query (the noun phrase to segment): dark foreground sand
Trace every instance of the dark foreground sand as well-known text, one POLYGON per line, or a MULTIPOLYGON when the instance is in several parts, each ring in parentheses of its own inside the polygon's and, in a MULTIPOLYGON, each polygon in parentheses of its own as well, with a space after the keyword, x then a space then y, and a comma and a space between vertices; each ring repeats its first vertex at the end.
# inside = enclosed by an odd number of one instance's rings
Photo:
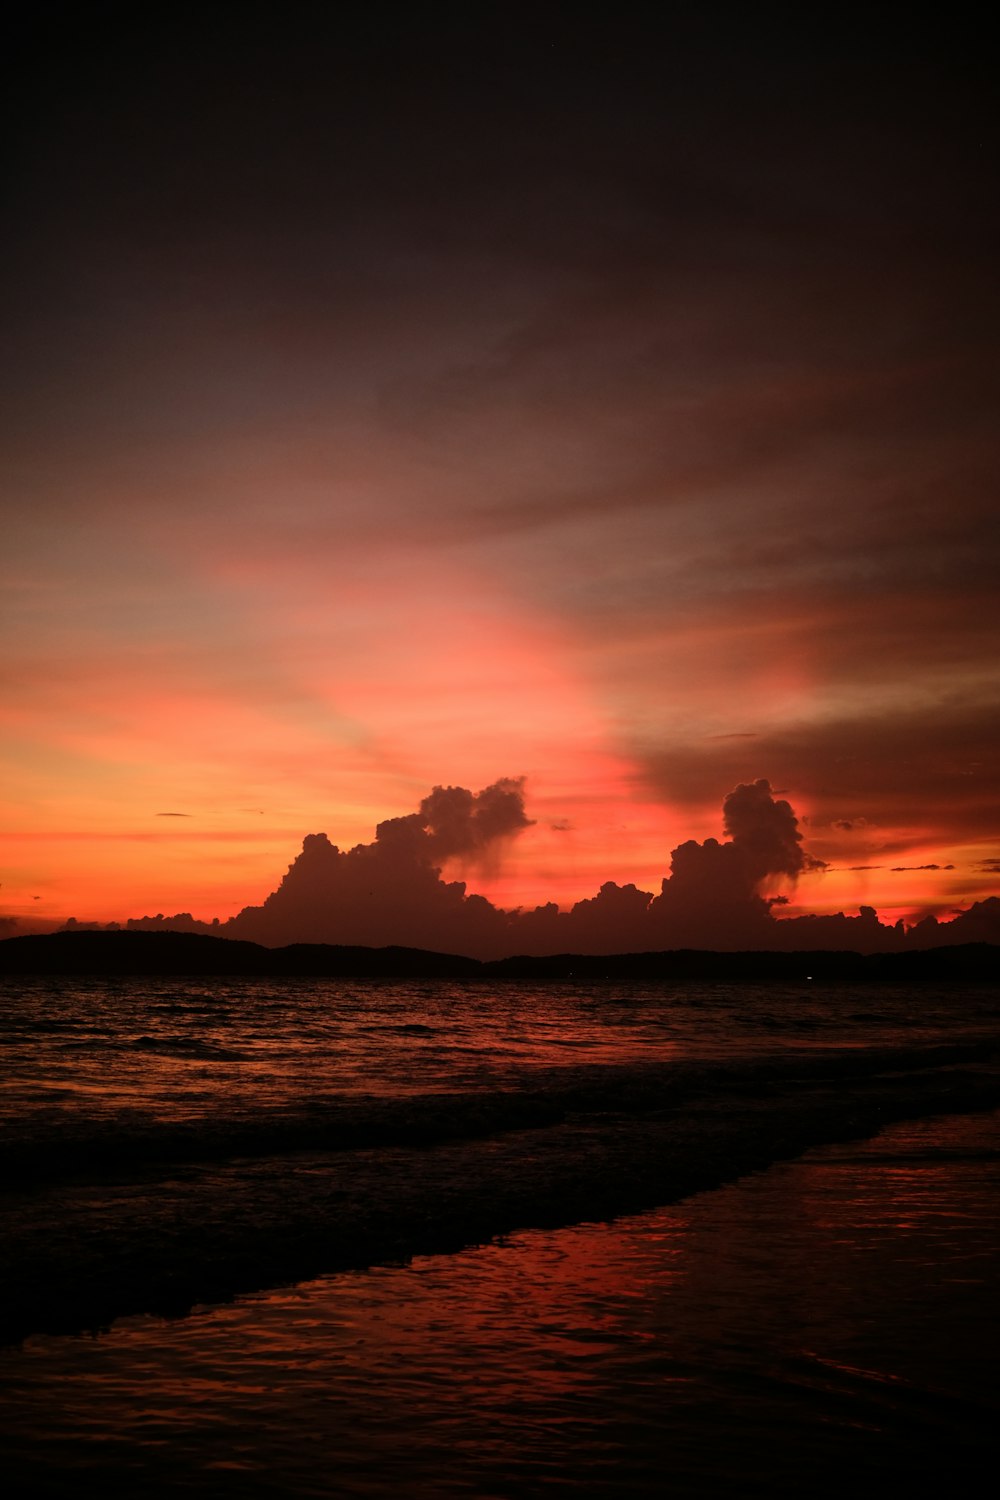
POLYGON ((202 1309, 183 1319, 127 1318, 101 1339, 31 1337, 21 1349, 0 1350, 0 1442, 5 1478, 16 1492, 65 1500, 80 1493, 305 1500, 309 1497, 461 1497, 584 1496, 612 1500, 759 1500, 977 1493, 995 1467, 1000 1419, 996 1319, 1000 1309, 1000 1113, 932 1117, 891 1127, 866 1142, 832 1146, 644 1215, 550 1231, 526 1231, 475 1249, 362 1272, 348 1272, 202 1309))

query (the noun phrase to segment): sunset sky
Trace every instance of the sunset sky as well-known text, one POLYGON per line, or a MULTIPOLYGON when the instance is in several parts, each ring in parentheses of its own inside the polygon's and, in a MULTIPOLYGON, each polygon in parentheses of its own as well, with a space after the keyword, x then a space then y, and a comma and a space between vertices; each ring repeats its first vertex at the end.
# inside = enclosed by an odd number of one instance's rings
POLYGON ((432 788, 522 777, 530 827, 464 879, 503 906, 576 901, 610 879, 656 891, 680 840, 721 835, 721 802, 736 784, 765 777, 798 814, 807 851, 828 865, 787 886, 790 913, 876 907, 885 920, 953 910, 1000 889, 1000 727, 996 465, 998 335, 995 80, 981 38, 948 11, 945 32, 836 18, 836 29, 799 31, 763 8, 615 9, 599 24, 574 7, 372 7, 354 21, 336 6, 146 7, 32 6, 16 39, 4 262, 3 782, 0 911, 22 925, 185 911, 224 918, 271 892, 309 833, 324 831, 343 849, 370 840, 379 821, 412 812, 432 788))

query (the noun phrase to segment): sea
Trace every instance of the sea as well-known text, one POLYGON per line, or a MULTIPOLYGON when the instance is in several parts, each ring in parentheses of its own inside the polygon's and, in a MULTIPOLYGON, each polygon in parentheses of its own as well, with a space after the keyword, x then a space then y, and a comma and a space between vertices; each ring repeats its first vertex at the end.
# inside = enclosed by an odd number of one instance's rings
POLYGON ((804 973, 798 983, 509 983, 16 976, 0 985, 3 1091, 0 1100, 0 1469, 15 1493, 304 1497, 749 1496, 881 1495, 902 1485, 971 1494, 1000 1432, 1000 993, 995 986, 920 980, 824 984, 804 973))

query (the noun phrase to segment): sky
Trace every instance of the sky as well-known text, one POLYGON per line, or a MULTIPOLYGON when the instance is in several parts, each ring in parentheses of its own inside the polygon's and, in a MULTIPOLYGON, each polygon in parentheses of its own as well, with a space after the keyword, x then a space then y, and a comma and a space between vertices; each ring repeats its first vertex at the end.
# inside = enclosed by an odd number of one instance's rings
POLYGON ((240 7, 36 4, 14 24, 4 201, 1 912, 18 926, 182 912, 223 920, 264 901, 312 834, 344 851, 371 844, 379 823, 412 815, 435 789, 518 784, 522 822, 485 848, 443 857, 444 873, 501 907, 571 906, 610 882, 658 893, 677 847, 726 837, 725 799, 761 781, 795 812, 804 858, 768 875, 786 916, 876 908, 885 923, 953 913, 1000 891, 1000 797, 996 506, 997 134, 990 58, 969 14, 819 13, 799 22, 766 7, 620 7, 588 20, 576 6, 240 7))

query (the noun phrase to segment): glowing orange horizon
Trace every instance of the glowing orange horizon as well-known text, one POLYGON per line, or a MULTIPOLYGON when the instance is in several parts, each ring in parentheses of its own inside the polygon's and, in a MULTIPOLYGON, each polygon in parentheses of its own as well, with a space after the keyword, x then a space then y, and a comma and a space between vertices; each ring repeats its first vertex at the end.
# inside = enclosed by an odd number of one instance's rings
MULTIPOLYGON (((160 619, 126 589, 121 604, 144 628, 131 635, 99 624, 97 605, 84 596, 84 617, 25 645, 0 710, 7 755, 0 823, 7 835, 0 910, 24 923, 123 919, 188 911, 201 920, 225 919, 273 891, 308 833, 325 831, 342 849, 370 841, 380 820, 410 812, 436 783, 482 787, 502 775, 525 776, 530 827, 489 867, 445 870, 502 908, 568 907, 610 881, 658 893, 676 844, 722 836, 721 801, 737 782, 767 776, 799 815, 807 849, 831 868, 774 887, 789 899, 780 914, 851 912, 870 904, 887 920, 948 913, 998 889, 993 845, 975 836, 974 784, 954 826, 915 821, 870 793, 837 797, 773 769, 771 745, 791 725, 818 740, 834 708, 824 644, 846 621, 842 604, 788 596, 748 624, 737 597, 677 608, 671 600, 609 637, 591 620, 545 606, 539 590, 546 550, 518 588, 498 557, 472 545, 421 550, 409 522, 374 543, 369 522, 355 518, 341 535, 341 569, 331 578, 303 501, 297 528, 239 539, 209 513, 194 544, 191 517, 165 529, 150 509, 129 539, 130 556, 140 536, 157 560, 168 602, 160 619), (190 616, 177 612, 173 591, 180 590, 190 616)), ((842 692, 856 709, 873 697, 865 684, 842 692)))

